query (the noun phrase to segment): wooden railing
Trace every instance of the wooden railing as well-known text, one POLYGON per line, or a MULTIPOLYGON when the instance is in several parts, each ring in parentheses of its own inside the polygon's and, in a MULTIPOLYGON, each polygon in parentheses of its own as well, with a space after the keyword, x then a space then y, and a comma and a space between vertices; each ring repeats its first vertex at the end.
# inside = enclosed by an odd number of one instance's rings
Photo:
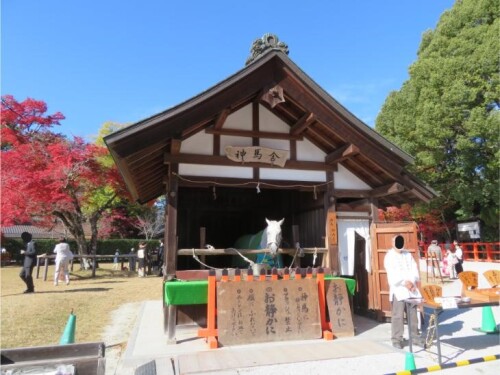
MULTIPOLYGON (((463 251, 463 257, 464 261, 487 262, 493 262, 500 263, 500 242, 461 242, 460 245, 463 251)), ((429 245, 426 244, 421 255, 427 258, 427 250, 429 245)), ((446 249, 444 243, 440 243, 439 245, 443 251, 443 256, 445 256, 446 249)), ((453 250, 455 245, 450 244, 450 248, 453 250)))
MULTIPOLYGON (((95 278, 96 274, 97 263, 99 260, 119 258, 121 265, 121 269, 123 269, 124 263, 131 258, 137 258, 137 254, 129 255, 131 254, 116 255, 112 254, 108 255, 84 255, 74 254, 73 258, 70 262, 70 270, 73 271, 73 264, 75 260, 80 259, 85 259, 88 263, 92 272, 92 277, 95 278)), ((42 254, 37 256, 36 273, 36 279, 40 278, 39 277, 40 269, 43 260, 44 271, 43 280, 47 282, 47 277, 49 262, 51 260, 55 260, 55 255, 42 254)))

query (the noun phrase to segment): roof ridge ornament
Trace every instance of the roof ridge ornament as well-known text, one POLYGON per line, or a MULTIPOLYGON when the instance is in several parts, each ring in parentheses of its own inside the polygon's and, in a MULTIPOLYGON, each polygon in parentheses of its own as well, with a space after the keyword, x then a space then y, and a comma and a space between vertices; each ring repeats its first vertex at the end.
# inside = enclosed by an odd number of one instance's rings
POLYGON ((279 38, 274 34, 266 33, 263 37, 255 40, 252 44, 251 51, 251 55, 247 59, 245 65, 248 65, 257 59, 261 57, 266 53, 272 50, 280 50, 284 53, 288 55, 289 51, 288 49, 288 45, 283 42, 279 41, 279 38))

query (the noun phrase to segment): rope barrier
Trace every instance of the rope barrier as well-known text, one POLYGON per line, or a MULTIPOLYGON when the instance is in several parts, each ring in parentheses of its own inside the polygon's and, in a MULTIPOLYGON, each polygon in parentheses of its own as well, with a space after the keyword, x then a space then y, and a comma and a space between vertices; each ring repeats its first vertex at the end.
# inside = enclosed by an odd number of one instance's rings
MULTIPOLYGON (((270 187, 279 188, 312 188, 316 200, 317 194, 316 190, 318 187, 325 186, 333 182, 334 181, 329 181, 312 185, 296 184, 275 184, 266 182, 258 181, 252 181, 239 183, 219 182, 211 180, 193 180, 186 178, 182 176, 177 173, 173 172, 172 174, 176 176, 181 180, 191 183, 196 184, 209 184, 214 186, 225 186, 234 187, 249 186, 255 185, 259 194, 261 185, 270 187)), ((215 189, 214 192, 215 195, 215 189)))

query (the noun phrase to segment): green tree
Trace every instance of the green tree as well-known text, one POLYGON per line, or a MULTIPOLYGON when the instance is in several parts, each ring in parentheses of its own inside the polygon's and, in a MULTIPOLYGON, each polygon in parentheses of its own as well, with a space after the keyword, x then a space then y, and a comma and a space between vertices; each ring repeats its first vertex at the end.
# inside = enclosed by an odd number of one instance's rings
POLYGON ((483 239, 498 240, 499 210, 499 172, 500 88, 499 65, 500 39, 499 2, 495 0, 457 0, 453 7, 442 15, 435 30, 424 33, 418 53, 418 57, 409 70, 409 78, 398 91, 390 93, 376 121, 376 130, 397 144, 415 157, 414 172, 440 193, 428 209, 440 208, 445 221, 452 216, 458 220, 480 219, 483 223, 483 239))

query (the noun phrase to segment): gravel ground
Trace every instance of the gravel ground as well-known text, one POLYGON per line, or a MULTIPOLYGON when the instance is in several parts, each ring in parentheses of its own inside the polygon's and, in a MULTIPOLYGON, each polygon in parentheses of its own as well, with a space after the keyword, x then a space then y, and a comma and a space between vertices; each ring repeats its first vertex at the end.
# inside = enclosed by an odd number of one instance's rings
POLYGON ((105 355, 106 361, 106 375, 115 375, 119 361, 127 345, 127 342, 134 327, 141 308, 142 302, 138 302, 134 303, 128 303, 121 306, 112 312, 111 320, 112 324, 108 325, 105 329, 101 339, 103 340, 106 346, 106 351, 105 355))

